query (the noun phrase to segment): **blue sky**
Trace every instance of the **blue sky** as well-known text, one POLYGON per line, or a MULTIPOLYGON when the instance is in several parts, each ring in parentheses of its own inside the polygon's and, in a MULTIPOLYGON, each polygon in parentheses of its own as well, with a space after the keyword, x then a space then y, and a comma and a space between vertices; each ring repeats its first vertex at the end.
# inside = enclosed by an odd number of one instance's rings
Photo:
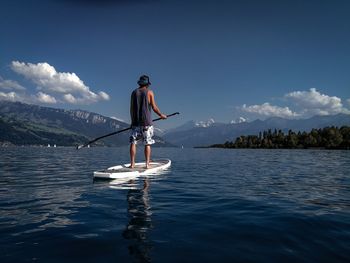
POLYGON ((71 0, 22 0, 1 0, 0 5, 0 99, 18 100, 53 107, 72 109, 80 108, 129 121, 129 98, 140 74, 146 74, 150 76, 158 105, 164 113, 181 112, 180 116, 162 123, 161 127, 167 128, 179 125, 189 120, 205 120, 212 118, 218 122, 231 122, 241 117, 251 120, 258 118, 263 119, 274 116, 290 118, 304 118, 319 114, 350 113, 350 1, 313 1, 309 0, 277 1, 219 1, 115 0, 71 0))

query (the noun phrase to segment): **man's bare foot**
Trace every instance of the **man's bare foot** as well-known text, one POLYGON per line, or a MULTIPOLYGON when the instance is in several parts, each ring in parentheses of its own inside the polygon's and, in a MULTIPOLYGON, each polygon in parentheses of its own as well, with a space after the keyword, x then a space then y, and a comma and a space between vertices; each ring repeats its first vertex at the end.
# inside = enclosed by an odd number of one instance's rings
POLYGON ((135 168, 135 165, 134 164, 131 165, 127 167, 131 169, 135 168))

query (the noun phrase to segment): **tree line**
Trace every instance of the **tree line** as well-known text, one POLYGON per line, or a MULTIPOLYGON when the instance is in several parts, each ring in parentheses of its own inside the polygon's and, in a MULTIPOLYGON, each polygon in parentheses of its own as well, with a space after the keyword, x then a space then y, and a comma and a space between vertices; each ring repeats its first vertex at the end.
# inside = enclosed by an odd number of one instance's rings
POLYGON ((343 126, 340 128, 332 126, 333 127, 327 127, 320 129, 313 129, 309 132, 295 132, 290 129, 286 135, 282 130, 274 129, 274 132, 270 129, 266 131, 261 132, 257 135, 239 136, 233 141, 227 141, 223 144, 215 144, 210 147, 225 148, 256 148, 279 149, 299 149, 314 148, 337 149, 350 149, 350 126, 343 126))

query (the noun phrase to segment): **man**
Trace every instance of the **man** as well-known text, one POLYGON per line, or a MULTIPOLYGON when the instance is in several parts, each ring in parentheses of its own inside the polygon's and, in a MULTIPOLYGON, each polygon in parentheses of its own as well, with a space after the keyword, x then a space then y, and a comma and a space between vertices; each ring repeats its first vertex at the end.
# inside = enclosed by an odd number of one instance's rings
POLYGON ((154 97, 154 93, 148 88, 151 84, 148 76, 142 75, 137 82, 139 87, 132 92, 131 97, 130 109, 131 119, 131 123, 132 129, 130 139, 130 158, 131 162, 130 168, 135 168, 136 145, 138 140, 142 139, 145 146, 144 151, 146 163, 146 169, 150 168, 151 146, 156 142, 152 139, 153 133, 153 125, 151 115, 151 109, 164 120, 168 117, 162 113, 157 106, 154 97))

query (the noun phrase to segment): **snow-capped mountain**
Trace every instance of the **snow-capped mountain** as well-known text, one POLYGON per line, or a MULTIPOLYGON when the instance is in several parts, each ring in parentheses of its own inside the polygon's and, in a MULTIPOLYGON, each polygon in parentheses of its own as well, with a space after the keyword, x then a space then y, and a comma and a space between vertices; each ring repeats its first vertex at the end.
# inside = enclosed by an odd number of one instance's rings
POLYGON ((236 119, 231 121, 230 123, 232 124, 243 123, 248 121, 248 119, 243 117, 240 117, 236 119))
POLYGON ((165 131, 165 134, 176 132, 179 132, 189 130, 195 128, 207 128, 212 126, 216 124, 214 119, 211 118, 206 121, 197 121, 193 120, 189 121, 178 127, 165 131))
POLYGON ((179 146, 183 145, 188 147, 197 146, 205 146, 235 140, 237 136, 246 135, 257 135, 264 130, 273 129, 279 129, 286 133, 290 129, 294 131, 309 131, 314 128, 318 129, 330 126, 336 126, 340 127, 345 125, 350 126, 350 114, 336 114, 338 115, 326 116, 317 116, 307 119, 293 119, 293 120, 275 117, 264 120, 257 120, 250 122, 245 121, 242 119, 238 119, 238 123, 214 123, 209 126, 203 125, 202 127, 197 126, 195 122, 189 122, 166 133, 163 138, 169 142, 179 146))
MULTIPOLYGON (((74 145, 86 142, 92 139, 121 129, 128 128, 130 124, 99 114, 82 110, 70 110, 53 108, 17 102, 0 101, 0 142, 7 142, 17 145, 41 145, 49 144, 66 145, 74 145)), ((116 136, 112 136, 98 142, 100 144, 115 146, 127 145, 129 141, 129 132, 124 132, 116 136)), ((155 136, 156 143, 161 146, 167 145, 160 137, 155 136)))
POLYGON ((209 120, 205 121, 195 121, 195 127, 201 127, 206 128, 212 126, 215 122, 215 120, 211 118, 209 120))

